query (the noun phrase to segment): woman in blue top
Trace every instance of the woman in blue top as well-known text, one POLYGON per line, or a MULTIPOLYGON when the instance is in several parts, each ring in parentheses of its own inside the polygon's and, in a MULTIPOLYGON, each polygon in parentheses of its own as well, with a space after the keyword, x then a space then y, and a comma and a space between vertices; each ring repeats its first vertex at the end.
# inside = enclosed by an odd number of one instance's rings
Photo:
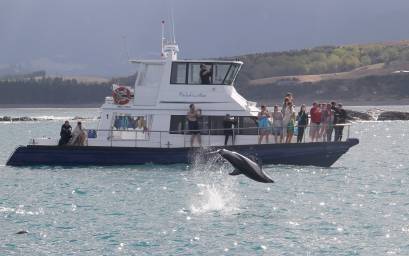
POLYGON ((266 137, 266 143, 270 142, 269 141, 269 134, 271 129, 270 126, 270 120, 269 122, 270 115, 265 105, 263 105, 261 106, 261 110, 258 114, 258 119, 259 137, 258 144, 261 144, 263 137, 266 137))

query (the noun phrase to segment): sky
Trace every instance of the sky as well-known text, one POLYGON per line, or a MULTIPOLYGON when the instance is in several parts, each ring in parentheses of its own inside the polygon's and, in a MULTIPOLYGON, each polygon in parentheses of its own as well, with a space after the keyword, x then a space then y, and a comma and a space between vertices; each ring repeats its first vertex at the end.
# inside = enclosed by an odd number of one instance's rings
POLYGON ((179 58, 204 58, 236 56, 245 54, 307 48, 324 45, 338 45, 390 41, 409 39, 409 0, 218 0, 18 0, 0 0, 0 70, 15 64, 28 70, 46 70, 49 75, 91 75, 108 77, 129 74, 136 68, 127 62, 127 58, 158 58, 160 54, 161 20, 165 20, 168 39, 171 29, 171 13, 173 13, 176 40, 180 47, 179 58))

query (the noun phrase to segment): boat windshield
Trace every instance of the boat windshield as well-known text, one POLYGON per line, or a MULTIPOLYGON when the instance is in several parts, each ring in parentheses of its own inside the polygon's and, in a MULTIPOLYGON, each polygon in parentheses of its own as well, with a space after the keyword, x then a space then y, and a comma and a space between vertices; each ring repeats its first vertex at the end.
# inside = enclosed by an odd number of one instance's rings
POLYGON ((220 62, 222 63, 198 62, 173 62, 172 65, 171 77, 170 84, 184 84, 201 85, 205 84, 218 85, 232 85, 236 77, 239 70, 240 64, 236 63, 220 62))

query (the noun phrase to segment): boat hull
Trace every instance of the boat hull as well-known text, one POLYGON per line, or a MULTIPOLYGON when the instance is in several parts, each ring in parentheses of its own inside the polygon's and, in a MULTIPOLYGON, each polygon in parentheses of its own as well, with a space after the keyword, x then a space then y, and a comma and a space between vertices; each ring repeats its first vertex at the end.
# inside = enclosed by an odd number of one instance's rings
POLYGON ((351 147, 359 143, 359 139, 348 139, 347 141, 339 142, 329 142, 278 144, 244 145, 204 148, 144 148, 132 147, 70 146, 47 146, 35 145, 21 146, 16 149, 7 162, 8 166, 27 166, 40 165, 63 166, 75 166, 92 165, 99 166, 122 165, 133 165, 150 163, 159 164, 167 164, 190 163, 199 156, 205 156, 204 152, 214 151, 220 148, 225 148, 242 154, 250 157, 254 157, 263 164, 307 165, 329 167, 351 147))

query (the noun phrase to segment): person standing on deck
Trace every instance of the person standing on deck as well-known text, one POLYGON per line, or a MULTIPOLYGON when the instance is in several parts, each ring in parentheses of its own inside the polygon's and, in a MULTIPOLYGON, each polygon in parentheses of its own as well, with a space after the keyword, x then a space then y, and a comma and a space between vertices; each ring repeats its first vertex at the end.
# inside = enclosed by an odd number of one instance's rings
POLYGON ((72 136, 71 134, 72 128, 69 123, 69 121, 65 121, 61 128, 60 135, 61 137, 58 144, 60 146, 68 144, 69 141, 72 136))
POLYGON ((332 137, 332 133, 334 120, 334 111, 332 110, 332 106, 329 102, 326 107, 327 107, 327 121, 326 140, 327 142, 331 142, 332 137))
POLYGON ((70 143, 70 145, 77 146, 84 146, 85 144, 86 136, 87 136, 85 131, 82 126, 82 124, 81 122, 77 122, 77 125, 72 133, 72 137, 70 143))
POLYGON ((305 130, 308 124, 308 115, 306 112, 306 107, 303 103, 302 105, 299 112, 297 116, 297 122, 298 130, 297 139, 297 143, 301 143, 303 139, 304 133, 305 130))
POLYGON ((274 110, 272 114, 273 121, 272 128, 273 136, 274 134, 275 143, 282 143, 283 141, 283 114, 278 109, 278 105, 274 105, 274 110), (280 136, 280 138, 278 141, 278 136, 280 136))
POLYGON ((286 96, 285 96, 282 108, 282 113, 284 114, 285 109, 287 106, 288 102, 291 102, 294 108, 295 104, 293 94, 291 92, 287 92, 286 96))
POLYGON ((319 107, 317 102, 315 102, 314 101, 313 106, 310 110, 310 116, 311 120, 310 127, 310 132, 311 142, 318 141, 320 128, 321 116, 321 111, 319 107))
POLYGON ((200 74, 201 84, 211 84, 212 71, 204 64, 200 64, 200 74))
POLYGON ((270 115, 265 105, 263 105, 261 106, 261 110, 258 114, 258 119, 259 137, 258 144, 261 144, 264 136, 265 138, 266 136, 266 142, 268 145, 269 139, 270 127, 270 123, 269 121, 270 115))
MULTIPOLYGON (((332 118, 330 119, 332 120, 328 130, 327 133, 327 135, 328 141, 332 141, 332 134, 335 128, 336 119, 335 114, 336 106, 336 102, 334 101, 332 101, 330 106, 332 118)), ((335 138, 334 139, 335 141, 335 138)))
POLYGON ((199 109, 196 110, 194 103, 189 105, 189 110, 187 114, 187 117, 189 134, 191 134, 191 147, 193 147, 194 141, 196 137, 196 139, 200 147, 201 147, 201 138, 199 126, 199 119, 201 116, 201 110, 199 109))
POLYGON ((284 110, 282 108, 283 118, 283 137, 287 138, 288 125, 290 121, 292 114, 294 111, 292 102, 289 100, 288 99, 285 107, 284 110))
POLYGON ((319 138, 322 138, 322 140, 324 143, 327 139, 327 132, 330 120, 330 112, 329 114, 330 109, 328 108, 327 107, 327 103, 322 103, 321 105, 320 103, 321 113, 321 125, 319 134, 319 138))
POLYGON ((290 119, 287 125, 287 130, 286 143, 291 143, 294 132, 294 128, 296 119, 295 113, 296 112, 292 111, 290 117, 290 119))
POLYGON ((335 136, 334 141, 341 141, 343 133, 344 125, 346 122, 347 114, 345 110, 343 109, 343 105, 339 103, 337 106, 337 108, 335 110, 335 121, 334 119, 335 127, 335 136))
POLYGON ((223 130, 225 137, 224 145, 227 145, 229 137, 232 137, 232 145, 236 144, 235 143, 235 136, 233 128, 233 126, 237 126, 237 121, 236 121, 232 118, 231 118, 230 114, 226 114, 226 115, 223 121, 223 126, 224 130, 223 130))

